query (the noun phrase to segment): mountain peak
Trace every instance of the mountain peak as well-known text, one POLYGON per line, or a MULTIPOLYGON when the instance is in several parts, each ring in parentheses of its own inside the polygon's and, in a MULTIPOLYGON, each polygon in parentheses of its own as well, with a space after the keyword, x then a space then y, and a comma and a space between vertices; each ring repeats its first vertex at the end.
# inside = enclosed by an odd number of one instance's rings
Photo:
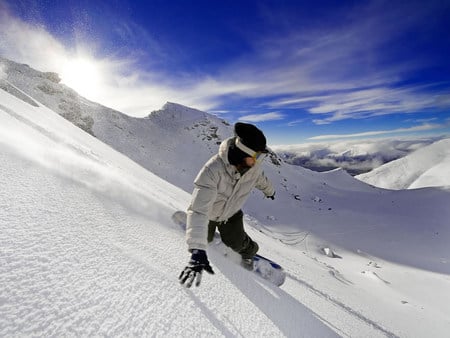
POLYGON ((163 107, 159 110, 151 112, 148 117, 154 119, 168 120, 187 121, 203 119, 212 115, 194 108, 192 108, 176 103, 170 102, 166 102, 163 107))
POLYGON ((196 111, 201 113, 203 112, 197 109, 182 105, 182 104, 177 103, 168 101, 168 102, 165 103, 162 109, 163 110, 189 110, 196 111))

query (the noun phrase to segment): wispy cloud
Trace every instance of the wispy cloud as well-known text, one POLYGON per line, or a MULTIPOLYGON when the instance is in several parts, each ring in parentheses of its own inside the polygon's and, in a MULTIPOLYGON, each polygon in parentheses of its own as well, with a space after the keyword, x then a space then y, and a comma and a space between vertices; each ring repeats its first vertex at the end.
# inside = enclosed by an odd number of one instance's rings
POLYGON ((356 119, 398 113, 414 113, 419 111, 423 111, 437 107, 437 98, 440 94, 439 91, 432 93, 423 92, 424 87, 412 86, 394 88, 380 87, 376 88, 359 90, 347 93, 342 93, 325 98, 314 107, 308 109, 311 114, 325 117, 321 119, 315 119, 314 122, 318 124, 325 124, 346 119, 356 119))
MULTIPOLYGON (((408 74, 422 67, 423 60, 395 59, 395 48, 385 49, 385 45, 394 46, 395 39, 407 32, 436 8, 404 13, 409 7, 391 6, 389 11, 385 11, 385 3, 374 2, 354 7, 352 12, 336 16, 333 22, 322 22, 320 26, 295 27, 281 35, 279 30, 273 30, 277 34, 249 39, 252 50, 222 66, 214 74, 190 73, 182 76, 157 68, 158 60, 170 57, 170 53, 163 47, 142 27, 130 20, 125 20, 114 26, 115 34, 130 41, 133 53, 120 52, 107 56, 102 55, 99 47, 94 44, 73 46, 67 46, 51 34, 42 26, 32 25, 12 16, 5 7, 0 13, 0 54, 14 60, 27 63, 41 70, 61 72, 65 63, 82 52, 96 62, 101 72, 101 88, 92 99, 131 115, 143 116, 160 107, 167 101, 173 101, 207 111, 230 109, 224 104, 231 98, 258 100, 258 109, 275 110, 289 108, 295 108, 311 115, 316 124, 328 124, 339 120, 365 118, 371 116, 413 112, 436 107, 450 107, 449 95, 429 87, 398 85, 407 79, 408 74), (150 53, 145 71, 139 61, 143 60, 139 53, 150 53), (139 51, 137 47, 143 39, 152 51, 139 51)), ((279 114, 268 113, 262 115, 253 113, 245 117, 248 121, 257 122, 284 118, 279 114)), ((292 117, 291 125, 305 116, 292 117)))
POLYGON ((289 121, 288 124, 289 127, 293 127, 299 124, 303 123, 308 119, 304 118, 302 119, 298 119, 289 121))
POLYGON ((24 60, 31 61, 35 67, 45 70, 49 70, 51 64, 56 60, 67 57, 68 53, 63 45, 49 33, 42 26, 30 25, 9 15, 9 13, 5 5, 0 4, 0 51, 5 57, 9 57, 16 60, 24 60))
MULTIPOLYGON (((153 110, 159 109, 168 101, 173 101, 203 109, 208 109, 218 105, 215 100, 219 87, 227 93, 240 90, 245 85, 229 84, 225 86, 208 79, 203 80, 172 78, 161 72, 144 70, 139 67, 137 55, 131 54, 127 57, 117 56, 110 57, 98 56, 100 47, 81 41, 78 45, 68 47, 46 30, 44 26, 28 23, 11 15, 5 4, 0 4, 0 55, 17 62, 26 63, 41 71, 51 71, 64 74, 66 66, 79 57, 89 61, 96 69, 99 75, 96 91, 83 92, 83 87, 73 89, 90 99, 134 116, 145 116, 153 110)), ((122 24, 120 30, 123 35, 132 34, 129 29, 138 30, 135 26, 131 28, 122 24)), ((63 83, 67 80, 62 77, 63 83)))
POLYGON ((449 124, 422 124, 422 125, 406 128, 399 128, 391 130, 382 130, 365 132, 361 133, 347 134, 332 134, 316 136, 309 138, 309 140, 323 140, 336 139, 355 138, 370 137, 383 135, 390 134, 394 134, 412 132, 424 131, 442 129, 448 128, 449 124))
POLYGON ((284 115, 278 112, 270 112, 271 113, 245 115, 239 118, 240 121, 252 122, 256 123, 257 122, 263 122, 268 121, 279 120, 284 119, 284 115))
POLYGON ((383 7, 387 4, 367 3, 358 7, 353 14, 344 15, 341 22, 322 23, 320 27, 291 31, 282 38, 272 36, 255 42, 255 55, 235 63, 226 68, 222 79, 244 82, 251 80, 254 85, 235 94, 250 97, 279 97, 275 100, 267 100, 266 105, 272 109, 296 108, 317 116, 314 122, 318 124, 332 123, 339 120, 365 118, 373 116, 415 112, 436 108, 449 107, 448 96, 448 83, 443 85, 447 90, 437 90, 432 83, 428 86, 404 85, 410 76, 432 61, 417 55, 412 58, 399 55, 398 39, 420 25, 437 9, 427 5, 415 11, 408 7, 394 5, 387 13, 383 7))
POLYGON ((436 117, 432 117, 428 118, 412 119, 406 119, 405 122, 422 123, 426 123, 434 121, 436 121, 439 119, 436 117))

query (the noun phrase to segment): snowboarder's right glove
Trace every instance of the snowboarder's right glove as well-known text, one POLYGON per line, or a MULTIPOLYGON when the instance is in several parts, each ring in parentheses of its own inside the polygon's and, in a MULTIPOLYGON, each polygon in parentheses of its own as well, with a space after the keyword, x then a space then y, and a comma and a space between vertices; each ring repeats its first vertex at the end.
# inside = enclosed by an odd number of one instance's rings
POLYGON ((209 263, 205 250, 194 249, 192 251, 192 255, 190 260, 188 264, 181 273, 179 277, 180 284, 185 284, 186 288, 190 288, 195 280, 195 284, 197 287, 201 284, 202 272, 204 270, 210 274, 214 274, 213 270, 209 263))

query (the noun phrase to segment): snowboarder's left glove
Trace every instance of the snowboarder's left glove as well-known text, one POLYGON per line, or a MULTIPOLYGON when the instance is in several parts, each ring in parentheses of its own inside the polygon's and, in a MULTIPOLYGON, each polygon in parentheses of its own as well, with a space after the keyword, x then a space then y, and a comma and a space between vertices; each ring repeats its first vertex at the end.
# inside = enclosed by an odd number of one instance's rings
POLYGON ((195 284, 198 288, 201 282, 202 272, 204 270, 210 274, 214 274, 213 270, 209 263, 205 250, 194 249, 192 251, 192 255, 190 260, 188 264, 181 273, 179 277, 180 284, 186 284, 186 287, 190 288, 195 280, 195 284))
POLYGON ((274 194, 270 196, 266 196, 266 197, 271 199, 274 200, 275 198, 275 191, 274 194))

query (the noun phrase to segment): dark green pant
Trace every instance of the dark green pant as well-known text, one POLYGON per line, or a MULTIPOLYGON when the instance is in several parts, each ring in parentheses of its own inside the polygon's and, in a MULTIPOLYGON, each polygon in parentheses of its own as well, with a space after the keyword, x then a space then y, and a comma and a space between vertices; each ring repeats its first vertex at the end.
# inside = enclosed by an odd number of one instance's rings
POLYGON ((241 210, 238 212, 225 222, 221 222, 209 221, 208 228, 208 242, 212 242, 216 228, 218 229, 223 243, 240 254, 244 259, 251 258, 255 255, 259 248, 257 243, 252 240, 244 230, 243 219, 243 213, 241 210))

